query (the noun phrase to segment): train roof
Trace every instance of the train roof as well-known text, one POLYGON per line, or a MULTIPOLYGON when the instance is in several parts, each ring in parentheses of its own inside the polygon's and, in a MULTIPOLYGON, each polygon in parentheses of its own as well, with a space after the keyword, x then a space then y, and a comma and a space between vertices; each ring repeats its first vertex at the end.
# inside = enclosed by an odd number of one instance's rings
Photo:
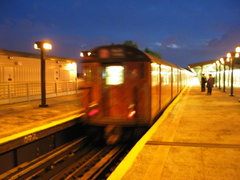
POLYGON ((146 54, 146 56, 148 56, 150 58, 151 62, 154 62, 158 64, 161 64, 173 67, 177 68, 181 68, 169 62, 154 56, 148 53, 144 52, 142 52, 146 54))
POLYGON ((161 59, 147 53, 136 48, 125 45, 108 45, 106 46, 99 46, 95 48, 90 51, 86 51, 82 52, 84 56, 83 58, 82 56, 83 63, 92 62, 111 63, 119 63, 128 61, 133 62, 154 62, 158 64, 162 64, 178 68, 180 67, 161 59))

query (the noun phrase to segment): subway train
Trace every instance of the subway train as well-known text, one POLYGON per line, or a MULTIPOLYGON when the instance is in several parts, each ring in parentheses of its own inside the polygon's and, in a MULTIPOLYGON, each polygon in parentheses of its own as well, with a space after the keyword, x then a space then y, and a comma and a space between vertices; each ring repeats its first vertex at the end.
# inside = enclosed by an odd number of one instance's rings
POLYGON ((91 131, 96 135, 96 128, 101 129, 102 135, 107 143, 111 144, 116 142, 122 138, 127 134, 138 133, 138 131, 149 128, 164 110, 189 82, 192 76, 191 72, 147 53, 132 47, 124 45, 109 45, 105 46, 100 46, 95 48, 90 51, 84 51, 80 53, 81 59, 83 82, 83 88, 88 89, 88 96, 86 95, 85 101, 86 113, 82 121, 95 130, 91 131))

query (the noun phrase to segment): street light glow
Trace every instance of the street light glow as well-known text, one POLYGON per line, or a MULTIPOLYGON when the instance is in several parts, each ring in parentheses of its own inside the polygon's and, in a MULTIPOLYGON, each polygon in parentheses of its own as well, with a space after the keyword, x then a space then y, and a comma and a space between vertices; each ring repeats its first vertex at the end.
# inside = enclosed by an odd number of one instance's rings
POLYGON ((52 49, 52 45, 49 43, 45 43, 47 42, 43 43, 43 48, 47 50, 51 50, 52 49))
POLYGON ((226 57, 227 56, 229 58, 231 58, 231 53, 227 53, 226 57))
POLYGON ((220 58, 221 65, 222 64, 224 64, 225 63, 224 58, 220 58))
POLYGON ((238 45, 235 50, 235 52, 238 52, 239 54, 240 50, 240 45, 238 45))
POLYGON ((239 58, 239 53, 237 52, 236 51, 235 58, 239 58))
POLYGON ((227 52, 227 57, 230 58, 235 58, 233 57, 238 58, 240 57, 240 56, 238 52, 229 52, 228 54, 227 52))
POLYGON ((34 45, 34 49, 40 49, 40 47, 37 47, 39 46, 35 43, 34 45))
POLYGON ((48 42, 35 42, 34 47, 34 49, 40 49, 51 50, 52 48, 52 44, 48 42))

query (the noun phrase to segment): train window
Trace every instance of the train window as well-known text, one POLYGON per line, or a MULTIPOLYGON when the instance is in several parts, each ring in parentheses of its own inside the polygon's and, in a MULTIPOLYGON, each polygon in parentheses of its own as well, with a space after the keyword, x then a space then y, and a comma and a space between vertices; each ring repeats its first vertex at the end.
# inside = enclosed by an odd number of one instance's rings
POLYGON ((153 87, 154 86, 158 85, 160 81, 159 76, 160 69, 158 68, 160 68, 158 64, 154 63, 151 63, 151 69, 152 83, 153 87))
POLYGON ((106 85, 119 85, 124 83, 124 67, 122 66, 107 66, 106 69, 106 85))
POLYGON ((161 75, 163 78, 163 85, 168 85, 171 81, 171 67, 165 65, 161 65, 161 75))

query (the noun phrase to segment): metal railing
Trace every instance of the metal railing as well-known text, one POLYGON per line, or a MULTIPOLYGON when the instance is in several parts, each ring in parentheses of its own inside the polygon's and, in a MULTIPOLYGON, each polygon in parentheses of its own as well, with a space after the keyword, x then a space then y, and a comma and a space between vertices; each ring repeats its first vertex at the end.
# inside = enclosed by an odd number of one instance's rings
MULTIPOLYGON (((39 99, 41 98, 41 86, 40 82, 19 83, 15 83, 10 82, 6 83, 0 83, 0 104, 12 104, 10 103, 29 101, 39 99)), ((81 81, 59 81, 55 82, 47 82, 46 85, 46 98, 74 94, 76 94, 80 92, 80 83, 81 81)))

